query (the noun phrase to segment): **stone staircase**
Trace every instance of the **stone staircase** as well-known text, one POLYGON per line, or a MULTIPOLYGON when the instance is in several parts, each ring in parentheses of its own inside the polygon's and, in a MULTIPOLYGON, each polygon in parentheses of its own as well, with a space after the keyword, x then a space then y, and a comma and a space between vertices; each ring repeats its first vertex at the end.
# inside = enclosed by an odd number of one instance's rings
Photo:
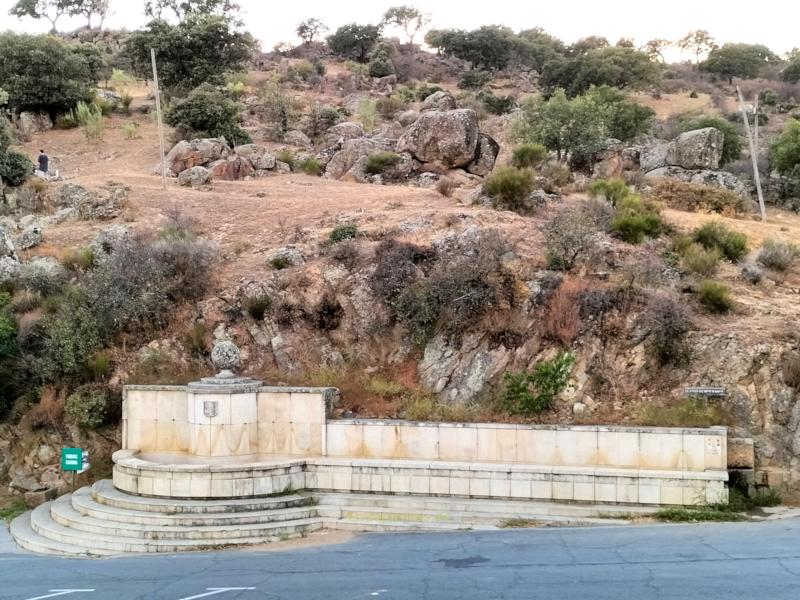
POLYGON ((210 550, 236 546, 255 545, 299 537, 323 528, 359 531, 387 531, 495 529, 506 519, 523 519, 542 526, 595 525, 625 523, 620 517, 651 512, 653 508, 567 504, 369 494, 323 493, 313 495, 293 493, 278 496, 230 500, 181 500, 153 498, 131 495, 115 489, 111 481, 104 480, 40 506, 14 520, 11 525, 12 537, 25 549, 39 553, 73 556, 94 557, 133 553, 148 553, 210 550))

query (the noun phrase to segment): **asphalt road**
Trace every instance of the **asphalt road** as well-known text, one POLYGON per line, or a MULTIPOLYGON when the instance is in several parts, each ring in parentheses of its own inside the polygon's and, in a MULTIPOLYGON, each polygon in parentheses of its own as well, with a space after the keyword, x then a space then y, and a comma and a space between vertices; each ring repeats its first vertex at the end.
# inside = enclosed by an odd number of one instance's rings
POLYGON ((638 600, 663 599, 796 599, 800 597, 800 520, 758 523, 523 530, 421 534, 364 534, 340 544, 272 551, 254 550, 90 560, 79 560, 39 557, 14 551, 4 532, 0 538, 0 600, 24 600, 62 598, 69 600, 186 600, 209 598, 224 600, 276 599, 297 600, 399 599, 420 600, 476 599, 638 600))

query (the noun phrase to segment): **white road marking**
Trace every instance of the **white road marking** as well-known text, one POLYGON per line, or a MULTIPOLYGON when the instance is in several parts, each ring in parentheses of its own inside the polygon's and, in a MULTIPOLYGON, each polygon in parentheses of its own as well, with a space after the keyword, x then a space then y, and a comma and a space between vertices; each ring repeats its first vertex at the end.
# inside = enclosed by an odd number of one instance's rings
POLYGON ((77 593, 90 593, 95 591, 95 589, 51 589, 49 594, 27 599, 28 600, 40 600, 77 593))
POLYGON ((255 590, 255 587, 230 587, 228 588, 206 588, 208 591, 205 593, 179 599, 180 600, 194 600, 199 598, 203 598, 231 591, 242 591, 255 590))

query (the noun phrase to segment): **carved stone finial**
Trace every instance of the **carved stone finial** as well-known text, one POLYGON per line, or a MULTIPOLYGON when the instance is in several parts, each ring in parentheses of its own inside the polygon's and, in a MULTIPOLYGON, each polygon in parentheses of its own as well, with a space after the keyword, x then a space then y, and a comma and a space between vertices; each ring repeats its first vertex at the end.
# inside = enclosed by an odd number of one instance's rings
POLYGON ((235 377, 233 370, 241 365, 241 356, 239 348, 232 342, 226 341, 216 343, 211 354, 211 359, 214 366, 221 371, 215 376, 218 378, 230 378, 235 377))

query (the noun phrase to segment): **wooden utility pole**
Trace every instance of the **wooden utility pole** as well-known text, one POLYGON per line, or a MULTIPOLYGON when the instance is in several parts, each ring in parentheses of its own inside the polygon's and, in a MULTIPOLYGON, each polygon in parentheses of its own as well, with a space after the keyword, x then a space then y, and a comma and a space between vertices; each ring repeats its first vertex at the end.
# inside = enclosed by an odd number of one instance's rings
POLYGON ((155 96, 159 138, 161 162, 162 186, 165 191, 167 189, 166 176, 165 146, 162 119, 160 93, 157 70, 155 50, 151 47, 151 55, 155 96))
MULTIPOLYGON (((767 220, 766 212, 761 184, 758 165, 757 144, 750 127, 749 119, 741 90, 737 84, 737 91, 749 146, 751 157, 761 216, 763 221, 767 220)), ((759 116, 756 113, 756 124, 759 116)))

